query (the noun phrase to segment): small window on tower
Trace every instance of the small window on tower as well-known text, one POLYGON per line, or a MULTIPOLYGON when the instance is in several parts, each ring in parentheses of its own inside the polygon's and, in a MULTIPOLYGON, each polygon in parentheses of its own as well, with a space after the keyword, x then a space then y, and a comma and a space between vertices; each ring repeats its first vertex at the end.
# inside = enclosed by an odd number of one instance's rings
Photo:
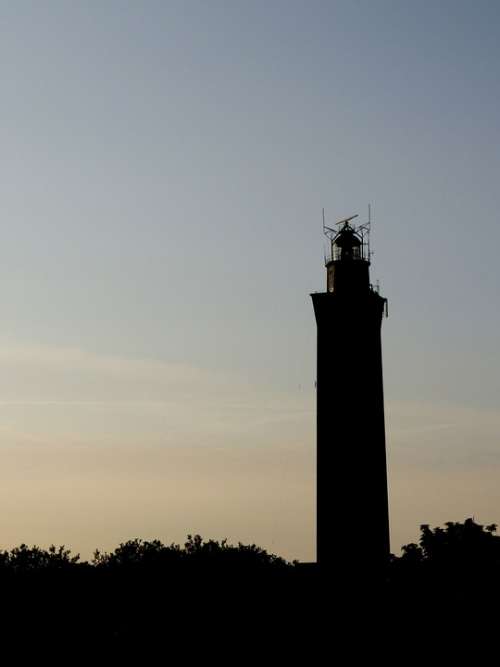
POLYGON ((333 267, 329 267, 328 271, 327 272, 327 291, 329 292, 333 292, 334 290, 334 280, 333 267))

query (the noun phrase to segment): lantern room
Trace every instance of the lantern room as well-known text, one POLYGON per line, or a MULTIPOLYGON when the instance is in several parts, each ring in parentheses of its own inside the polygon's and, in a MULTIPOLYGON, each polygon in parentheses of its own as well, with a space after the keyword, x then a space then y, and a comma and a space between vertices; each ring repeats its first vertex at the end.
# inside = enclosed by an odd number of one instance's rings
POLYGON ((369 225, 354 226, 351 221, 359 216, 355 215, 337 222, 338 229, 334 229, 324 226, 325 235, 330 239, 330 255, 324 259, 327 270, 327 291, 341 295, 350 295, 365 292, 370 289, 369 272, 369 247, 368 243, 369 225))

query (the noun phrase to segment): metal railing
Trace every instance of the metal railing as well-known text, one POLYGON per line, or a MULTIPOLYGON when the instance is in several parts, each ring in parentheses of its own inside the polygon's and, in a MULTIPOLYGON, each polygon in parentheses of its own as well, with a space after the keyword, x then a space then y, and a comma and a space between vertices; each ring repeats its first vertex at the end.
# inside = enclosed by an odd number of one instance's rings
POLYGON ((331 250, 325 257, 325 262, 328 263, 332 261, 338 261, 342 260, 349 261, 366 261, 367 259, 366 254, 363 248, 354 248, 352 253, 348 253, 342 250, 342 248, 334 246, 331 250))

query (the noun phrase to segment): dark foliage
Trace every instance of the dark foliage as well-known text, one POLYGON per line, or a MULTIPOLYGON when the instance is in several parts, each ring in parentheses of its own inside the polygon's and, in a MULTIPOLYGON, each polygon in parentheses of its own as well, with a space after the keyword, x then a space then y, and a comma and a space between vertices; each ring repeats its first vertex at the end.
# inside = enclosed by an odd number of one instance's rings
POLYGON ((469 594, 480 593, 482 584, 500 576, 500 537, 495 534, 497 526, 493 524, 484 526, 475 522, 471 517, 462 522, 447 522, 444 528, 439 527, 431 528, 426 523, 420 527, 421 532, 419 544, 411 543, 403 546, 401 558, 393 558, 391 565, 391 574, 393 578, 402 578, 434 585, 438 579, 443 588, 455 590, 462 595, 465 591, 469 594))
POLYGON ((165 545, 158 540, 148 541, 136 539, 120 544, 118 548, 110 554, 98 551, 94 552, 93 565, 98 568, 115 569, 119 568, 157 570, 167 568, 174 568, 178 569, 187 566, 192 567, 233 569, 244 570, 289 568, 293 565, 283 559, 267 552, 254 544, 246 545, 240 543, 236 546, 228 544, 227 540, 218 541, 212 540, 204 541, 200 535, 189 535, 182 549, 178 544, 165 545))
POLYGON ((29 548, 26 544, 22 544, 10 551, 0 551, 0 570, 14 573, 67 571, 79 563, 80 559, 79 554, 72 556, 71 551, 62 546, 57 547, 53 544, 46 550, 36 546, 29 548))
POLYGON ((121 544, 111 553, 95 552, 92 562, 83 562, 63 546, 46 548, 21 546, 0 553, 0 581, 3 605, 0 609, 0 624, 5 636, 18 642, 27 635, 34 641, 57 645, 107 647, 113 651, 158 642, 172 646, 175 642, 215 640, 245 646, 270 640, 293 655, 296 642, 314 640, 328 646, 334 636, 346 642, 350 632, 370 634, 382 623, 401 636, 411 631, 425 637, 436 627, 442 635, 467 625, 469 634, 472 621, 481 618, 482 628, 488 619, 497 618, 492 595, 500 581, 500 541, 494 525, 483 526, 468 518, 463 523, 449 522, 442 527, 421 526, 420 542, 404 545, 400 557, 392 556, 386 574, 370 584, 362 572, 322 573, 315 567, 288 562, 256 546, 201 539, 199 535, 189 536, 184 545, 134 539, 121 544))
POLYGON ((450 660, 470 645, 474 646, 475 660, 478 661, 477 651, 482 644, 480 637, 496 628, 499 620, 498 606, 495 593, 500 583, 500 537, 496 535, 496 524, 484 526, 469 518, 462 522, 448 522, 442 527, 433 528, 425 524, 420 527, 420 538, 418 543, 403 545, 401 557, 391 557, 385 590, 384 601, 388 621, 403 636, 409 637, 408 641, 417 642, 425 637, 427 643, 446 644, 450 660), (450 637, 457 637, 456 642, 450 642, 450 637))

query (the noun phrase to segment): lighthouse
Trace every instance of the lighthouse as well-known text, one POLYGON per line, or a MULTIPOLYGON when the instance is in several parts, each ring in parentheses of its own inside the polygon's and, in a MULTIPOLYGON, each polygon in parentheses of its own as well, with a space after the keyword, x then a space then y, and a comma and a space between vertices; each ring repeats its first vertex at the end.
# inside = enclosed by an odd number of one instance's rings
POLYGON ((362 578, 382 572, 389 555, 389 526, 381 340, 381 321, 387 313, 387 301, 370 282, 369 223, 357 226, 353 221, 359 216, 353 216, 323 229, 330 242, 328 255, 325 260, 326 272, 326 291, 311 294, 317 325, 317 560, 320 570, 341 576, 358 575, 362 578))

